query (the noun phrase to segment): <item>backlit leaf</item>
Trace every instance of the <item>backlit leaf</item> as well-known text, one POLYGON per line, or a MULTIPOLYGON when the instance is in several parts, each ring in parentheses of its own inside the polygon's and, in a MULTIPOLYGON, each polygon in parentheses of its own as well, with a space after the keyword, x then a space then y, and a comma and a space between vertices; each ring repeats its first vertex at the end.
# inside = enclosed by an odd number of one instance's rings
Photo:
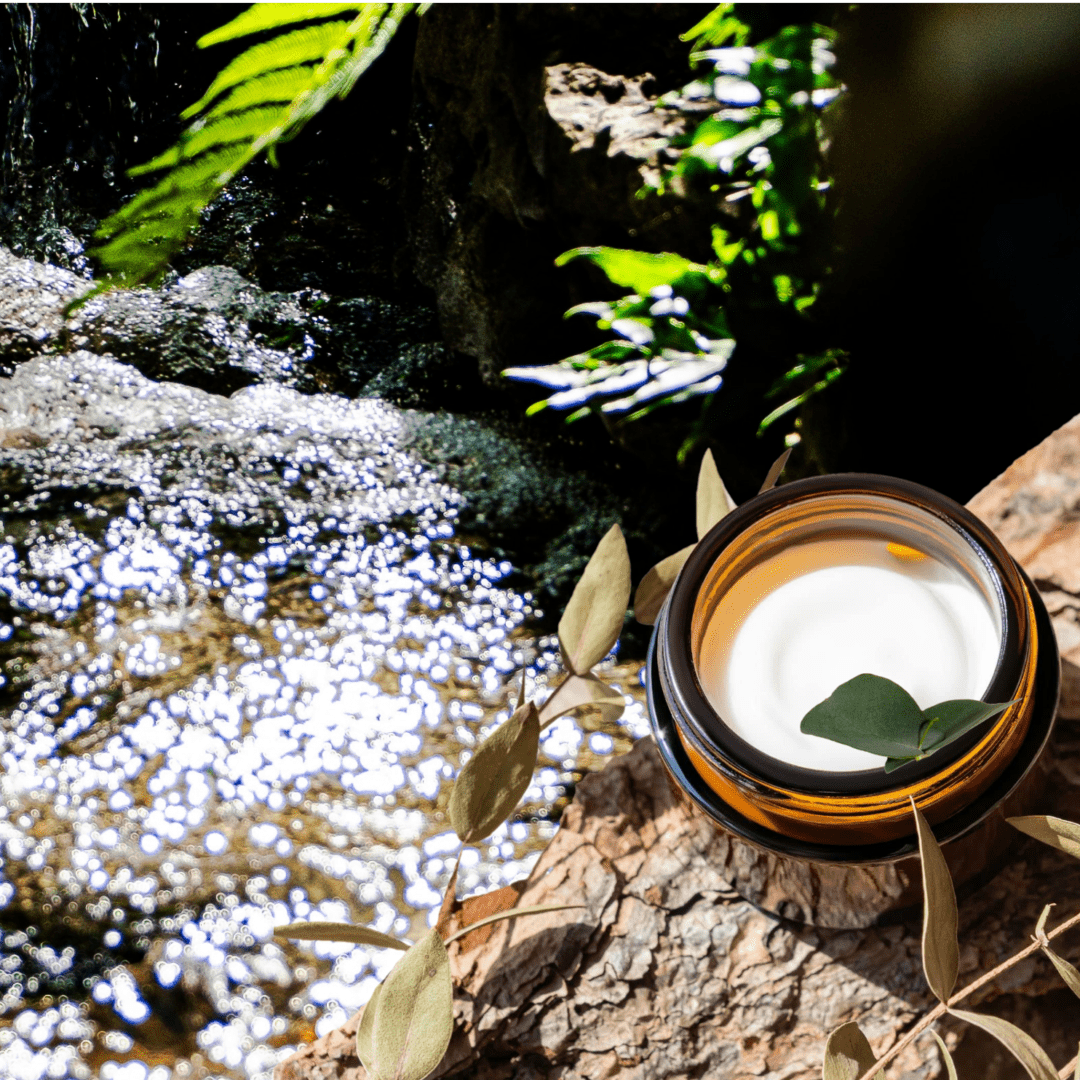
POLYGON ((869 674, 862 674, 838 687, 829 698, 809 711, 799 725, 802 732, 833 740, 871 753, 888 757, 903 758, 917 756, 919 733, 924 717, 915 700, 901 687, 893 681, 869 674))
POLYGON ((1033 1038, 1021 1029, 998 1017, 951 1009, 949 1013, 987 1032, 1004 1045, 1021 1064, 1032 1080, 1058 1080, 1058 1073, 1045 1051, 1037 1044, 1033 1038))
POLYGON ((569 675, 550 696, 539 711, 540 725, 545 727, 560 716, 584 706, 598 707, 605 721, 610 722, 618 718, 625 709, 625 699, 623 694, 600 681, 594 674, 583 676, 569 675))
POLYGON ((696 545, 691 544, 672 555, 662 560, 649 570, 640 582, 634 595, 633 607, 636 621, 643 625, 654 625, 666 599, 680 571, 696 545))
POLYGON ((1008 818, 1008 822, 1022 832, 1071 855, 1080 858, 1080 824, 1056 817, 1037 815, 1008 818))
MULTIPOLYGON (((826 1046, 822 1074, 823 1080, 855 1080, 875 1064, 876 1058, 865 1036, 855 1022, 849 1022, 834 1030, 829 1037, 826 1046)), ((884 1073, 880 1070, 873 1080, 883 1080, 884 1073)))
POLYGON ((375 1011, 370 1036, 371 1066, 365 1065, 374 1080, 422 1080, 438 1066, 444 1056, 453 1032, 452 986, 449 960, 444 942, 437 929, 433 929, 398 962, 383 983, 375 1011))
POLYGON ((274 929, 274 936, 288 939, 344 942, 396 949, 406 951, 411 947, 411 943, 390 936, 370 928, 351 924, 336 922, 298 922, 274 929))
POLYGON ((682 256, 669 253, 653 254, 633 250, 602 247, 579 247, 556 258, 556 266, 562 266, 576 258, 587 258, 601 269, 614 284, 633 289, 635 293, 645 296, 654 288, 672 283, 692 269, 704 270, 682 256))
POLYGON ((917 827, 924 892, 924 904, 922 946, 924 972, 930 988, 940 1001, 946 1002, 954 989, 958 973, 959 957, 957 934, 957 907, 952 880, 944 856, 930 827, 912 799, 912 807, 917 827))
POLYGON ((558 626, 558 636, 566 666, 575 674, 584 675, 608 654, 618 639, 629 603, 631 587, 630 563, 621 529, 616 523, 600 541, 575 588, 558 626))
POLYGON ((198 48, 205 48, 215 44, 294 23, 328 17, 344 12, 357 10, 363 5, 353 4, 280 4, 262 3, 253 5, 229 23, 206 34, 197 42, 198 48))
POLYGON ((490 835, 511 813, 529 786, 537 759, 540 729, 536 706, 530 702, 517 711, 482 743, 460 772, 454 784, 448 808, 451 823, 460 839, 467 843, 473 843, 490 835))
POLYGON ((481 927, 500 921, 516 918, 521 916, 583 907, 586 905, 576 904, 563 904, 559 905, 550 905, 534 906, 499 912, 477 921, 459 930, 447 939, 446 945, 481 927))
POLYGON ((932 1034, 937 1042, 943 1058, 947 1072, 948 1080, 958 1080, 955 1064, 944 1042, 935 1030, 932 1034))
POLYGON ((700 467, 696 495, 697 536, 699 540, 718 522, 730 512, 736 505, 719 475, 711 449, 705 451, 700 467))

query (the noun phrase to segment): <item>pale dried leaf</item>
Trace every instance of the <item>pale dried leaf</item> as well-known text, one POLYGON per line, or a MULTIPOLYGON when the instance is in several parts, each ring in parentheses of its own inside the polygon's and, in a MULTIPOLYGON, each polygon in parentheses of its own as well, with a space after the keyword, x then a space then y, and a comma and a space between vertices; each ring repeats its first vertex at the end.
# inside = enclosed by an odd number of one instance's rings
POLYGON ((935 1030, 932 1034, 937 1042, 943 1058, 947 1072, 948 1080, 958 1080, 955 1064, 944 1042, 935 1030))
POLYGON ((1051 910, 1056 905, 1053 903, 1045 905, 1039 917, 1035 930, 1035 937, 1040 940, 1044 933, 1044 928, 1051 910))
POLYGON ((456 885, 460 864, 461 854, 459 850, 450 879, 446 887, 436 923, 436 925, 445 940, 447 925, 453 913, 456 900, 456 885))
POLYGON ((788 460, 792 452, 792 448, 789 447, 776 459, 770 467, 759 491, 759 494, 769 490, 774 487, 788 460))
POLYGON ((1080 824, 1052 816, 1037 815, 1008 818, 1008 822, 1020 831, 1080 859, 1080 824))
POLYGON ((1047 946, 1043 946, 1042 950, 1049 958, 1060 976, 1072 992, 1080 998, 1080 973, 1074 965, 1058 955, 1047 946))
POLYGON ((423 1080, 441 1061, 452 1036, 453 1026, 452 988, 449 959, 443 940, 437 929, 433 929, 401 959, 383 982, 374 1015, 370 1038, 372 1065, 364 1064, 374 1080, 423 1080))
POLYGON ((636 621, 643 625, 654 625, 666 599, 680 571, 696 545, 692 544, 671 555, 662 560, 649 570, 639 584, 634 596, 634 612, 636 621))
POLYGON ((298 922, 274 929, 274 936, 296 940, 334 941, 390 948, 406 951, 411 947, 411 943, 390 936, 370 928, 351 924, 336 922, 298 922))
POLYGON ((516 918, 520 916, 584 907, 582 904, 562 904, 558 905, 544 905, 513 909, 493 914, 459 930, 447 939, 446 945, 481 927, 500 921, 516 918))
POLYGON ((377 1002, 383 985, 379 984, 375 988, 364 1008, 357 1034, 357 1055, 370 1075, 374 1077, 374 1056, 372 1048, 372 1036, 377 1002))
POLYGON ((575 674, 584 675, 610 652, 620 634, 629 603, 631 587, 630 563, 621 529, 616 523, 599 543, 575 588, 558 626, 558 637, 566 666, 575 674))
POLYGON ((525 703, 526 681, 526 675, 524 667, 521 672, 521 676, 516 709, 521 709, 525 703))
POLYGON ((736 506, 720 476, 711 450, 706 450, 701 462, 696 493, 696 518, 697 534, 699 541, 718 522, 736 506))
POLYGON ((537 758, 540 728, 536 706, 531 702, 514 712, 512 716, 485 740, 461 770, 454 784, 448 808, 451 825, 464 843, 473 843, 489 836, 512 812, 530 784, 537 758))
MULTIPOLYGON (((823 1080, 856 1080, 875 1064, 876 1058, 865 1036, 855 1022, 848 1022, 831 1032, 826 1045, 822 1072, 823 1080)), ((873 1080, 883 1080, 883 1072, 879 1071, 873 1080)))
POLYGON ((1021 1029, 998 1017, 950 1009, 949 1013, 987 1032, 1004 1045, 1021 1064, 1032 1080, 1058 1080, 1058 1073, 1045 1051, 1037 1044, 1033 1038, 1021 1029))
POLYGON ((543 728, 559 717, 578 708, 593 706, 599 709, 605 722, 613 722, 625 710, 625 699, 623 694, 600 681, 594 674, 584 676, 569 675, 549 697, 539 711, 540 724, 543 728))
POLYGON ((930 827, 911 799, 917 827, 924 892, 924 909, 922 947, 924 971, 930 988, 940 1001, 946 1002, 954 989, 958 973, 959 957, 957 934, 957 908, 952 880, 942 852, 930 827))

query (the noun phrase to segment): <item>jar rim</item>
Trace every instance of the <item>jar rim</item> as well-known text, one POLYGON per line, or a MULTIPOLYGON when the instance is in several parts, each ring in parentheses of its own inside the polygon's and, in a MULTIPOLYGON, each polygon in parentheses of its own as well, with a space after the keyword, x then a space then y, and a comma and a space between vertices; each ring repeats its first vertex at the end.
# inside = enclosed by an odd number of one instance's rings
POLYGON ((845 495, 880 497, 931 514, 955 533, 986 570, 997 597, 1001 621, 1001 640, 996 667, 982 700, 1003 701, 1012 698, 1022 674, 1026 611, 1023 585, 1012 558, 992 531, 966 508, 938 492, 913 482, 877 474, 845 473, 797 480, 759 494, 723 518, 697 545, 684 566, 669 597, 658 645, 664 658, 661 677, 666 692, 678 700, 679 712, 686 722, 687 733, 713 764, 739 773, 743 780, 803 793, 847 795, 880 794, 907 787, 941 772, 975 747, 988 733, 979 726, 922 761, 908 763, 895 774, 886 774, 882 767, 842 772, 806 768, 776 759, 740 737, 724 722, 705 693, 693 657, 692 624, 701 589, 712 568, 735 539, 780 508, 826 496, 845 495))

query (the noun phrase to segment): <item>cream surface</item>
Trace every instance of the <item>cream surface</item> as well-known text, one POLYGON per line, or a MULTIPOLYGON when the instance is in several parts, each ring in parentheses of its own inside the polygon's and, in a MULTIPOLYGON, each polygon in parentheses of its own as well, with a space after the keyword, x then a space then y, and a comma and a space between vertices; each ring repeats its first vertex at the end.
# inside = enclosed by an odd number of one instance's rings
POLYGON ((721 599, 707 627, 699 655, 699 677, 707 697, 728 726, 756 748, 781 761, 811 769, 852 771, 880 766, 886 759, 798 731, 802 716, 844 682, 864 672, 890 678, 909 691, 922 709, 949 698, 982 698, 995 670, 1000 644, 1000 617, 978 588, 950 566, 906 549, 894 555, 882 539, 847 538, 813 541, 793 546, 749 570, 721 599))

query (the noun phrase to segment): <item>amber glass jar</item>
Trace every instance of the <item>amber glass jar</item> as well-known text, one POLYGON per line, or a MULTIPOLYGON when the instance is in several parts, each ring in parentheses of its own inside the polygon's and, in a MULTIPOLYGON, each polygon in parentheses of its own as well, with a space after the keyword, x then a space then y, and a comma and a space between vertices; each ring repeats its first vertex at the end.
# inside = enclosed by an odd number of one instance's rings
MULTIPOLYGON (((894 478, 862 474, 844 474, 796 481, 763 493, 728 515, 700 542, 684 566, 656 626, 648 673, 651 720, 660 751, 677 792, 738 840, 779 859, 864 867, 907 859, 916 848, 910 802, 912 797, 944 841, 969 837, 1007 804, 1015 814, 1052 726, 1057 704, 1059 663, 1055 640, 1039 595, 990 529, 964 508, 930 489, 894 478), (703 687, 700 665, 707 660, 709 635, 724 631, 715 624, 725 595, 747 570, 808 541, 849 536, 874 538, 926 554, 957 573, 994 610, 1000 630, 1000 650, 983 701, 1016 703, 938 752, 889 774, 880 768, 841 772, 805 768, 773 757, 738 736, 719 714, 703 687)), ((976 859, 963 857, 969 876, 989 870, 990 848, 975 840, 976 859)), ((845 925, 843 914, 822 921, 803 911, 803 916, 827 925, 845 925)), ((870 903, 894 907, 901 897, 870 903)))

